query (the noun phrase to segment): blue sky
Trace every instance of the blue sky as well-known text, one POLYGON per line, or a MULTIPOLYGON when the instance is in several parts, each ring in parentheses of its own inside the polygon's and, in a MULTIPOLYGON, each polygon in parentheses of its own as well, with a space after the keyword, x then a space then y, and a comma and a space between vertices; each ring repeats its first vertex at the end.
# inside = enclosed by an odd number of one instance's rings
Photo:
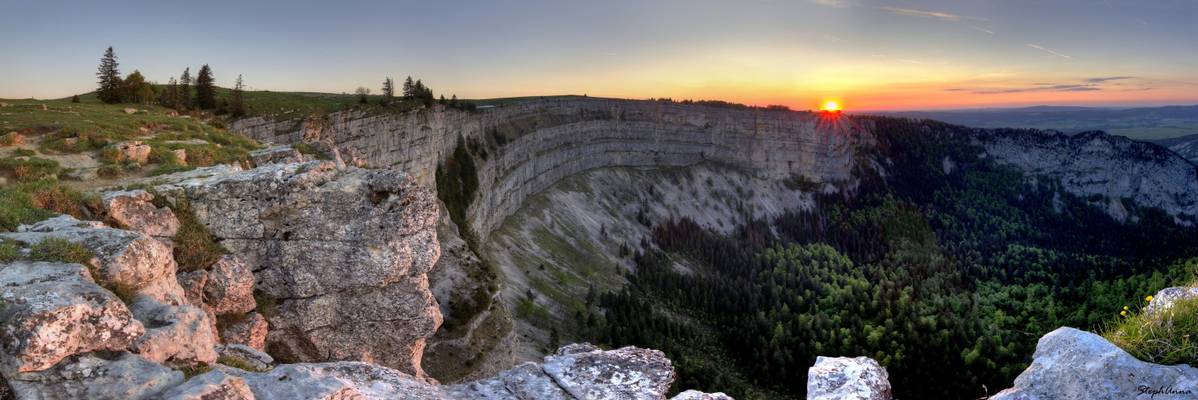
POLYGON ((207 62, 215 71, 218 84, 229 85, 239 73, 253 89, 350 92, 357 86, 377 87, 384 76, 418 76, 437 91, 472 98, 570 93, 620 97, 716 98, 758 104, 785 104, 802 109, 832 98, 859 109, 938 108, 1047 104, 1104 105, 1198 103, 1198 0, 928 1, 800 0, 784 1, 644 0, 576 1, 400 1, 84 2, 0 0, 0 98, 61 97, 92 90, 97 62, 106 46, 115 46, 124 73, 139 69, 151 80, 163 81, 207 62))

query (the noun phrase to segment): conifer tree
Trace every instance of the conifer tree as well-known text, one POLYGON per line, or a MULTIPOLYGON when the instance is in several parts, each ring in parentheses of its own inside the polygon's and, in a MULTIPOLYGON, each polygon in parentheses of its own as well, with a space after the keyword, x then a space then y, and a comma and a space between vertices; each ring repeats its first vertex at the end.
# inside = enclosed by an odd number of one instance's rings
POLYGON ((393 101, 394 95, 393 81, 390 77, 386 77, 383 83, 382 93, 383 99, 381 100, 382 104, 387 105, 393 101))
POLYGON ((167 84, 166 88, 160 96, 159 101, 160 105, 170 108, 179 108, 178 90, 179 90, 178 82, 175 77, 171 77, 167 84))
POLYGON ((406 100, 412 100, 415 96, 415 85, 411 76, 408 76, 405 81, 403 87, 403 98, 406 100))
POLYGON ((188 110, 192 108, 191 89, 192 80, 190 75, 189 68, 186 68, 179 80, 179 87, 176 108, 182 111, 188 110))
POLYGON ((214 79, 212 72, 209 66, 206 64, 201 67, 196 79, 196 106, 201 109, 214 109, 216 106, 214 79))
POLYGON ((240 117, 246 115, 243 93, 244 88, 243 83, 242 76, 239 74, 235 83, 229 103, 229 108, 230 114, 235 117, 240 117))
POLYGON ((101 61, 97 74, 99 86, 97 90, 97 96, 103 103, 115 103, 120 102, 124 83, 119 74, 117 58, 111 45, 107 49, 101 61))

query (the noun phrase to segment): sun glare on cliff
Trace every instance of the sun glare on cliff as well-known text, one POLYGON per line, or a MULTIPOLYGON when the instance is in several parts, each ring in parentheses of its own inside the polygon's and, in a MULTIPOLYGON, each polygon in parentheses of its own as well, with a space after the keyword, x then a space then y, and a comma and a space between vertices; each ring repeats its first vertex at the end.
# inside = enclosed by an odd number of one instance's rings
POLYGON ((824 102, 821 106, 820 110, 826 112, 837 112, 842 111, 842 105, 837 101, 833 100, 829 100, 824 102))

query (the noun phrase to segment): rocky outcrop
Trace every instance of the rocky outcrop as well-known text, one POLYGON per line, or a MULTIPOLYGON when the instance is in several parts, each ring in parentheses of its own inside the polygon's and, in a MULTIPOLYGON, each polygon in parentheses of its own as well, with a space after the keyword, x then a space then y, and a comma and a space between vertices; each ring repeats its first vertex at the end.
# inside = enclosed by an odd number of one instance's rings
POLYGON ((892 396, 891 387, 888 378, 887 371, 872 359, 865 357, 850 358, 844 357, 825 357, 819 356, 816 360, 815 364, 809 368, 806 387, 808 400, 890 400, 892 396))
POLYGON ((142 233, 108 227, 101 223, 77 220, 69 216, 59 216, 33 225, 20 227, 19 232, 0 234, 4 237, 30 246, 54 237, 84 246, 96 255, 92 277, 101 286, 121 296, 129 305, 130 312, 144 327, 144 333, 130 345, 130 349, 153 361, 178 366, 209 364, 217 359, 212 347, 218 338, 212 328, 213 321, 204 311, 190 304, 176 278, 176 264, 169 248, 160 241, 142 233))
POLYGON ((1186 398, 1198 395, 1198 368, 1182 365, 1161 365, 1144 362, 1137 359, 1100 336, 1064 326, 1044 336, 1038 342, 1032 365, 1016 378, 1014 386, 991 397, 994 400, 1017 400, 1082 399, 1091 400, 1171 397, 1186 398))
POLYGON ((117 351, 125 349, 144 333, 143 325, 132 317, 125 305, 114 295, 94 283, 85 267, 75 264, 18 261, 0 268, 0 335, 3 351, 3 369, 11 373, 18 373, 46 370, 69 356, 86 352, 109 350, 117 351))
MULTIPOLYGON (((248 171, 215 169, 155 188, 174 202, 186 202, 193 213, 231 253, 242 258, 253 272, 255 289, 271 302, 262 310, 271 327, 266 339, 267 352, 285 361, 361 360, 374 362, 422 377, 420 362, 425 342, 442 320, 428 287, 427 274, 439 256, 435 228, 437 214, 434 194, 396 170, 339 169, 333 162, 311 162, 300 164, 271 164, 248 171)), ((213 270, 208 273, 206 288, 221 274, 213 270)), ((230 285, 242 290, 243 284, 230 285)))
POLYGON ((126 161, 135 162, 139 164, 143 164, 147 163, 151 150, 151 146, 140 141, 129 141, 116 144, 115 147, 116 152, 115 161, 126 161))

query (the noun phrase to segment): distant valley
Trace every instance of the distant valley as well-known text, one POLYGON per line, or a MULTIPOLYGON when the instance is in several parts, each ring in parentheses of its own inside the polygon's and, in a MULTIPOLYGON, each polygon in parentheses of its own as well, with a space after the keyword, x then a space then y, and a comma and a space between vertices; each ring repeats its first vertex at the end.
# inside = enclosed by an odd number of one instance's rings
MULTIPOLYGON (((1002 108, 925 111, 912 111, 883 113, 887 115, 936 120, 978 128, 1029 128, 1058 130, 1068 134, 1098 130, 1139 140, 1154 141, 1198 134, 1198 105, 1134 108, 1116 108, 1041 106, 1018 108, 1002 108)), ((1194 159, 1192 155, 1186 157, 1194 159)))

